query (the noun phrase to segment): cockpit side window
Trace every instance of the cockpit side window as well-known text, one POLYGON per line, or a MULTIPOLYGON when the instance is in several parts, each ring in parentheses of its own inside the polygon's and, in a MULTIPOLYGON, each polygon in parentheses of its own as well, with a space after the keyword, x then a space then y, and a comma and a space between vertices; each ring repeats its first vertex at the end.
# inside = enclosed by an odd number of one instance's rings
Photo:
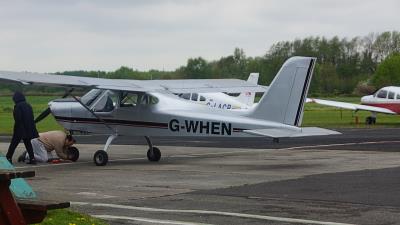
POLYGON ((384 90, 382 90, 378 92, 377 97, 380 98, 387 98, 388 91, 384 90))
POLYGON ((389 92, 388 97, 388 99, 394 99, 395 95, 395 93, 393 92, 389 92))
POLYGON ((191 98, 192 101, 198 101, 198 93, 192 93, 191 98))
POLYGON ((400 100, 400 94, 397 94, 396 99, 400 100))
POLYGON ((158 98, 154 97, 155 96, 150 96, 150 104, 154 104, 153 105, 158 103, 159 102, 158 98))
POLYGON ((108 91, 104 91, 103 95, 94 103, 93 110, 96 112, 110 112, 114 110, 115 109, 118 98, 118 97, 113 91, 107 90, 108 91))
POLYGON ((89 106, 100 96, 103 91, 104 90, 96 89, 92 89, 83 96, 80 99, 82 103, 88 106, 89 106))
POLYGON ((200 101, 206 101, 206 98, 204 96, 200 96, 200 101))
POLYGON ((144 105, 153 105, 158 103, 158 99, 157 98, 153 96, 148 94, 144 94, 144 95, 139 96, 140 102, 139 100, 139 104, 144 105))
POLYGON ((188 100, 190 100, 190 95, 192 94, 188 93, 184 93, 179 96, 182 98, 188 100))
POLYGON ((138 94, 136 93, 123 93, 121 96, 121 100, 120 107, 135 107, 137 105, 138 99, 138 94))

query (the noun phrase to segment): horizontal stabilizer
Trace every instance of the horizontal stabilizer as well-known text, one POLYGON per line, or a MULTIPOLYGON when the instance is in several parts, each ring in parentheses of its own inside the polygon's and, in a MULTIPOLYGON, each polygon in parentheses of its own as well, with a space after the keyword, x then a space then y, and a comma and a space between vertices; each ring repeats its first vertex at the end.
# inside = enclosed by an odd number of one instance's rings
POLYGON ((297 130, 285 129, 283 128, 265 129, 245 130, 244 132, 251 134, 275 138, 292 137, 316 136, 331 135, 342 134, 339 132, 322 128, 314 127, 305 127, 297 130))

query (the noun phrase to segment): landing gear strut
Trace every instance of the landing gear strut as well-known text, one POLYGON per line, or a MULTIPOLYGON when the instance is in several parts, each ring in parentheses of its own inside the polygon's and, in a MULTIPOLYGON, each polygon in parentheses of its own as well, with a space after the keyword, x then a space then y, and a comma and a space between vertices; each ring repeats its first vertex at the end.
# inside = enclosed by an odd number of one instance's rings
POLYGON ((109 136, 103 150, 100 150, 96 151, 94 155, 93 160, 97 167, 98 166, 104 166, 107 164, 108 160, 108 155, 107 151, 112 142, 118 135, 114 134, 110 136, 109 136))
POLYGON ((161 158, 161 152, 157 147, 153 147, 153 146, 149 137, 147 136, 145 136, 145 138, 148 144, 149 148, 147 152, 147 157, 149 161, 154 162, 158 162, 161 158))

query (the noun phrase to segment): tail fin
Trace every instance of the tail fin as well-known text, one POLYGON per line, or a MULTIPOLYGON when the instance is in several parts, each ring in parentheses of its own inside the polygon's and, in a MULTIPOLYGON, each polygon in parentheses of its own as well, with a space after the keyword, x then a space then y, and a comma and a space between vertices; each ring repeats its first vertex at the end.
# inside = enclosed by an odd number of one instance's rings
MULTIPOLYGON (((235 99, 240 102, 249 106, 252 106, 254 102, 255 98, 255 92, 243 92, 235 99)), ((247 81, 248 82, 252 84, 258 84, 259 74, 260 73, 250 73, 250 74, 247 81)))
POLYGON ((294 126, 300 126, 302 121, 303 109, 312 75, 316 58, 306 57, 292 57, 285 62, 265 93, 258 104, 250 114, 250 117, 281 123, 294 126))

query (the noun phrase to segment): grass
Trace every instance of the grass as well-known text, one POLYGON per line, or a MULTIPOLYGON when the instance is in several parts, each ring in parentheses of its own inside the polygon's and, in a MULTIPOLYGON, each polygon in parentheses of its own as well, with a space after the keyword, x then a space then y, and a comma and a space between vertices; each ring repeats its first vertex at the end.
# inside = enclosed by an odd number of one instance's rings
POLYGON ((60 210, 54 210, 48 211, 48 215, 40 225, 107 225, 107 223, 102 220, 95 218, 91 217, 91 216, 79 213, 69 210, 62 209, 60 210))
MULTIPOLYGON (((0 134, 7 135, 12 134, 14 121, 12 115, 14 104, 11 96, 0 96, 0 134)), ((35 116, 37 116, 48 107, 48 102, 52 100, 61 97, 57 96, 27 96, 27 101, 32 105, 35 116)), ((63 129, 55 120, 52 116, 49 116, 45 119, 36 125, 39 132, 43 132, 51 130, 58 130, 63 129)))
MULTIPOLYGON (((361 111, 357 113, 359 120, 359 125, 355 124, 355 115, 353 111, 324 106, 313 103, 306 104, 303 120, 303 126, 314 126, 332 128, 352 127, 363 128, 368 127, 364 122, 366 117, 371 114, 368 112, 361 111)), ((10 96, 0 96, 0 134, 4 135, 8 135, 12 134, 13 124, 13 119, 12 115, 13 107, 13 103, 10 96)), ((60 96, 28 96, 27 100, 33 107, 35 116, 39 115, 42 111, 46 109, 48 102, 59 97, 60 96)), ((397 116, 381 114, 378 115, 376 127, 400 127, 400 120, 397 116)), ((48 116, 45 120, 41 121, 37 126, 39 132, 43 132, 51 130, 55 130, 64 129, 58 125, 52 116, 48 116)), ((325 99, 355 103, 360 103, 360 97, 337 97, 335 98, 323 98, 325 99)))

